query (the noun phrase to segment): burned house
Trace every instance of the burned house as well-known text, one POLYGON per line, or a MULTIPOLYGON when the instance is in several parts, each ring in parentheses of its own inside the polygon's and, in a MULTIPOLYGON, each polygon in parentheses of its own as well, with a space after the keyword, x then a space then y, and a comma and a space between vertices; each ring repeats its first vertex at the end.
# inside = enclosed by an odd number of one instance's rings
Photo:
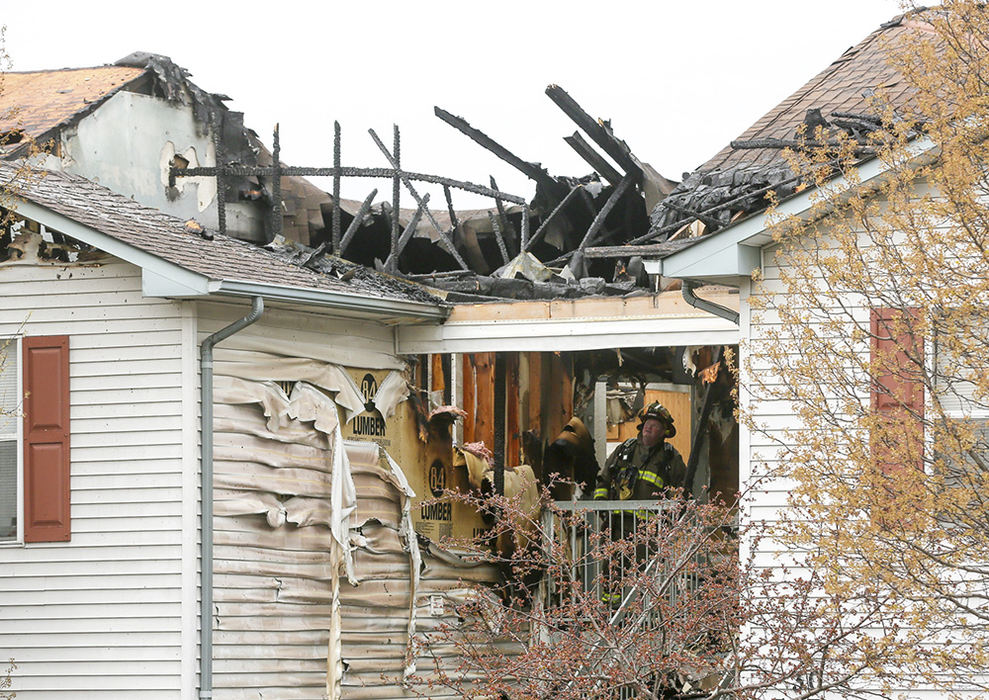
POLYGON ((589 165, 587 175, 554 176, 444 109, 436 116, 536 182, 532 200, 485 185, 403 170, 395 153, 375 136, 386 166, 281 164, 276 137, 270 151, 217 96, 196 88, 187 73, 159 55, 135 54, 109 67, 7 74, 1 101, 18 109, 4 120, 5 160, 29 156, 48 172, 16 181, 9 165, 0 170, 12 194, 0 236, 1 335, 5 346, 0 398, 18 420, 0 418, 0 556, 9 584, 0 598, 0 653, 19 662, 13 685, 19 697, 197 697, 407 697, 414 637, 441 624, 470 581, 493 581, 495 572, 439 545, 445 536, 472 534, 481 521, 463 505, 433 502, 450 480, 418 434, 432 407, 453 405, 467 412, 449 438, 488 445, 498 469, 518 467, 577 414, 594 435, 598 461, 629 435, 641 404, 660 399, 676 417, 678 449, 688 459, 689 489, 698 497, 733 496, 751 474, 755 451, 749 432, 735 420, 738 346, 753 333, 748 298, 752 270, 763 266, 767 195, 805 205, 805 185, 781 155, 820 121, 854 135, 877 123, 868 92, 892 83, 877 43, 903 27, 892 22, 854 48, 680 183, 669 181, 636 156, 609 122, 593 118, 558 85, 546 93, 579 129, 565 139, 589 165), (389 196, 350 202, 338 196, 343 177, 378 177, 389 196), (457 209, 458 190, 490 197, 489 208, 457 209), (444 201, 431 203, 417 189, 424 182, 444 187, 444 201), (308 183, 308 175, 335 178, 332 193, 308 183))
MULTIPOLYGON (((696 492, 734 491, 738 468, 712 455, 733 441, 727 372, 694 372, 724 366, 714 349, 738 342, 736 325, 688 304, 638 258, 670 244, 611 252, 648 228, 647 196, 658 197, 672 186, 639 161, 606 127, 593 131, 633 174, 539 179, 534 202, 489 187, 392 168, 377 173, 416 204, 345 202, 306 183, 310 169, 282 165, 217 97, 198 90, 183 71, 159 56, 136 56, 111 67, 8 75, 4 96, 20 108, 4 127, 8 161, 31 157, 30 171, 4 166, 4 222, 0 240, 0 282, 4 287, 4 410, 19 417, 3 423, 3 560, 19 592, 0 601, 5 621, 0 646, 19 663, 14 686, 21 697, 86 692, 101 696, 192 697, 206 687, 216 696, 405 697, 414 639, 447 620, 471 581, 495 581, 498 572, 439 546, 446 536, 472 535, 483 526, 476 512, 457 504, 428 502, 452 479, 428 458, 417 427, 433 402, 467 410, 452 439, 489 444, 499 468, 522 464, 524 433, 546 441, 578 414, 593 428, 603 460, 606 442, 624 438, 639 403, 659 396, 676 412, 684 454, 695 453, 696 492), (431 211, 413 189, 420 180, 491 196, 491 209, 431 211), (715 439, 696 427, 710 404, 725 423, 715 439)), ((730 289, 713 289, 715 304, 738 305, 730 289)))

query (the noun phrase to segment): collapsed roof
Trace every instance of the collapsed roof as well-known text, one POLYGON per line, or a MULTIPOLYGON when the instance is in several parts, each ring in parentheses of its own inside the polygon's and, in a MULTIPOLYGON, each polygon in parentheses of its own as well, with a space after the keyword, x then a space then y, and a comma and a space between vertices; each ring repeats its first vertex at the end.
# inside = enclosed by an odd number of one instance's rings
POLYGON ((801 188, 800 174, 794 174, 782 150, 807 146, 806 136, 817 126, 825 127, 825 139, 840 131, 864 141, 864 135, 881 126, 881 106, 903 107, 910 98, 906 84, 886 62, 887 50, 900 38, 925 27, 914 13, 888 21, 743 132, 741 136, 676 184, 639 159, 615 133, 609 121, 592 118, 562 87, 550 85, 545 93, 579 128, 564 139, 592 169, 584 176, 554 176, 539 164, 520 157, 463 119, 437 107, 436 116, 534 181, 537 190, 531 202, 499 190, 493 178, 488 186, 402 170, 395 155, 371 132, 390 168, 342 167, 338 124, 333 168, 294 168, 279 162, 277 136, 270 152, 243 123, 243 116, 224 107, 225 96, 206 93, 189 81, 189 73, 161 55, 136 53, 109 67, 7 74, 0 105, 0 133, 8 134, 7 158, 23 155, 20 134, 43 140, 78 121, 119 90, 137 91, 190 106, 204 129, 216 127, 218 166, 187 168, 173 161, 171 179, 192 175, 216 177, 220 192, 216 206, 238 198, 257 201, 271 219, 267 244, 283 258, 316 269, 328 263, 341 266, 345 260, 440 288, 450 301, 569 298, 592 295, 634 295, 656 291, 657 280, 648 277, 642 258, 662 258, 768 205, 768 192, 781 200, 801 188), (312 175, 332 176, 337 194, 341 177, 378 177, 392 184, 390 201, 374 201, 377 189, 363 202, 334 197, 305 178, 312 175), (491 197, 492 207, 455 209, 451 192, 459 189, 491 197), (431 203, 415 190, 416 181, 443 185, 446 202, 431 203), (416 208, 402 207, 402 194, 413 201, 416 208))
POLYGON ((410 248, 400 258, 400 270, 453 293, 453 300, 518 299, 584 296, 590 294, 636 294, 649 287, 640 258, 662 258, 746 216, 766 208, 771 198, 784 199, 806 186, 800 173, 794 173, 783 149, 815 148, 819 134, 829 143, 841 132, 860 142, 859 157, 872 157, 866 135, 882 127, 890 106, 897 120, 908 109, 910 88, 887 62, 890 49, 913 33, 928 29, 918 13, 909 13, 885 23, 752 125, 739 137, 676 184, 666 179, 634 155, 626 143, 616 137, 609 121, 592 119, 561 87, 551 85, 545 92, 589 138, 589 142, 578 131, 565 139, 595 171, 581 178, 552 176, 537 163, 524 160, 464 120, 437 108, 437 116, 536 182, 536 195, 527 207, 487 211, 492 227, 472 230, 448 216, 449 234, 470 265, 458 271, 450 258, 410 248), (435 272, 427 275, 423 267, 433 265, 435 272), (536 232, 526 239, 526 229, 536 232))

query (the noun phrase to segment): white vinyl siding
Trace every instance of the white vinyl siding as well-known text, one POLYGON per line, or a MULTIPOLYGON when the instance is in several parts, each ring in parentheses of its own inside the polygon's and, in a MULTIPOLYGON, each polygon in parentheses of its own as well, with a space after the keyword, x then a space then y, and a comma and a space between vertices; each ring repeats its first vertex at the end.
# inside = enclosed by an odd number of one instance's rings
POLYGON ((69 335, 70 341, 71 462, 71 542, 0 547, 0 659, 13 658, 18 665, 12 686, 19 700, 46 698, 190 698, 195 682, 182 658, 182 620, 191 613, 183 609, 183 533, 183 398, 181 369, 183 354, 183 304, 142 297, 140 269, 109 258, 87 265, 0 264, 0 335, 69 335))

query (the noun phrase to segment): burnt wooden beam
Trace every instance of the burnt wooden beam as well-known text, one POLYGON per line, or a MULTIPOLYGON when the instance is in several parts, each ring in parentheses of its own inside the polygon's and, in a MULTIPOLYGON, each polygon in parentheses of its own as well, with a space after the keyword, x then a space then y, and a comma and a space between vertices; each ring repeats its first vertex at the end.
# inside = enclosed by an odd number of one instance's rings
POLYGON ((641 181, 643 173, 641 168, 632 156, 630 151, 625 143, 615 137, 612 132, 599 121, 593 118, 562 88, 557 85, 551 85, 546 88, 546 95, 569 117, 608 155, 624 170, 626 174, 632 176, 636 184, 641 181))
POLYGON ((372 127, 368 131, 374 142, 393 168, 419 207, 423 209, 426 216, 438 234, 441 242, 446 249, 454 258, 461 268, 467 270, 468 266, 456 249, 454 244, 445 231, 439 224, 429 209, 424 204, 424 200, 428 200, 428 197, 424 198, 420 196, 407 174, 401 171, 397 159, 392 155, 372 127))
POLYGON ((590 259, 612 259, 636 256, 646 257, 666 253, 670 251, 670 245, 663 243, 658 244, 644 245, 630 245, 587 247, 584 251, 585 258, 590 259))
POLYGON ((449 185, 443 185, 443 191, 450 219, 450 226, 451 236, 459 226, 459 221, 455 210, 453 206, 451 191, 449 185))
POLYGON ((556 183, 546 170, 538 164, 523 160, 482 132, 471 125, 463 118, 452 114, 435 105, 434 110, 435 115, 443 121, 467 136, 476 143, 489 151, 536 182, 553 189, 556 183))
POLYGON ((392 201, 390 247, 390 253, 386 263, 386 269, 389 261, 396 261, 400 252, 399 245, 400 192, 401 188, 400 149, 400 132, 396 123, 393 127, 393 149, 389 158, 394 170, 392 181, 392 201))
POLYGON ((395 247, 386 260, 384 264, 385 269, 390 272, 395 272, 397 269, 398 258, 412 237, 425 209, 428 204, 429 198, 428 192, 423 197, 416 211, 396 242, 395 247))
POLYGON ((283 229, 283 205, 281 197, 281 184, 282 170, 280 160, 280 131, 279 124, 275 123, 273 135, 271 187, 272 197, 271 211, 272 223, 271 229, 274 238, 281 236, 283 229))
POLYGON ((498 248, 504 264, 508 264, 510 260, 503 232, 499 223, 498 219, 494 216, 492 212, 488 211, 487 214, 493 229, 498 248))
POLYGON ((564 137, 564 141, 569 145, 604 179, 614 186, 621 180, 621 174, 615 169, 598 153, 583 138, 578 132, 574 132, 571 136, 564 137))
MULTIPOLYGON (((501 220, 503 233, 507 237, 504 239, 507 246, 509 238, 515 240, 516 233, 509 219, 505 209, 504 204, 500 197, 496 197, 495 201, 500 220, 501 220)), ((493 176, 489 176, 490 185, 493 190, 499 190, 496 180, 493 176)))
MULTIPOLYGON (((341 234, 340 197, 341 178, 338 173, 333 179, 333 186, 332 190, 333 204, 331 220, 331 237, 333 254, 339 256, 341 252, 341 234)), ((338 121, 334 121, 333 158, 334 169, 339 173, 341 165, 341 128, 338 121)))
POLYGON ((583 185, 576 185, 566 195, 541 224, 536 231, 525 245, 523 250, 527 251, 542 238, 548 226, 551 222, 581 190, 583 192, 583 185))
POLYGON ((849 112, 842 112, 832 112, 830 116, 840 118, 859 120, 871 123, 877 127, 882 126, 882 117, 874 114, 849 112))
MULTIPOLYGON (((345 166, 338 168, 328 168, 280 166, 281 176, 324 177, 332 177, 338 173, 343 177, 385 178, 392 179, 395 175, 395 168, 369 168, 345 166)), ((401 171, 405 176, 412 180, 447 186, 491 198, 500 197, 505 201, 522 206, 528 206, 525 198, 508 193, 495 191, 488 187, 447 177, 411 171, 401 171)), ((270 176, 275 170, 269 166, 254 166, 226 165, 181 169, 174 167, 169 172, 176 177, 214 176, 219 175, 242 177, 257 176, 270 176)))
MULTIPOLYGON (((825 148, 830 149, 839 149, 845 146, 837 141, 827 141, 823 142, 814 140, 767 138, 750 140, 734 140, 730 142, 731 147, 738 150, 757 149, 781 149, 790 148, 796 150, 809 150, 825 148)), ((870 155, 875 153, 874 147, 860 145, 855 148, 856 155, 870 155)))
POLYGON ((341 241, 327 240, 317 247, 301 265, 305 267, 309 267, 316 261, 325 254, 326 249, 332 244, 334 247, 334 254, 342 257, 343 252, 347 247, 370 209, 371 204, 377 193, 377 189, 373 189, 372 191, 364 201, 348 227, 346 232, 341 241))
POLYGON ((667 199, 660 201, 660 205, 680 214, 700 221, 713 229, 721 227, 723 223, 701 212, 696 212, 681 206, 667 199))
POLYGON ((583 251, 595 240, 607 217, 626 191, 633 185, 634 175, 626 174, 612 192, 592 222, 580 244, 573 252, 570 263, 571 271, 575 271, 578 259, 583 257, 583 251))
POLYGON ((340 255, 343 255, 370 210, 374 198, 377 194, 377 190, 375 187, 362 203, 357 213, 344 233, 340 242, 340 255))

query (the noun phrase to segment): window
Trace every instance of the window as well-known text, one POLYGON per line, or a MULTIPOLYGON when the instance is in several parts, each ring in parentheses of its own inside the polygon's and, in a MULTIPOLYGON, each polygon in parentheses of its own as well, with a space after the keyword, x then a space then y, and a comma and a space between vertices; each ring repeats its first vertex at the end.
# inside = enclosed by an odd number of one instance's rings
POLYGON ((18 540, 20 479, 20 442, 21 422, 19 412, 21 403, 19 354, 20 344, 18 338, 0 338, 0 543, 18 540))
POLYGON ((4 341, 2 371, 0 375, 0 406, 3 410, 0 416, 0 543, 22 541, 26 543, 69 541, 70 535, 69 336, 38 336, 4 341))
POLYGON ((944 332, 937 334, 933 361, 935 383, 942 420, 935 422, 933 439, 943 468, 945 486, 949 488, 983 488, 984 476, 989 469, 989 398, 986 391, 985 332, 985 319, 976 318, 969 323, 956 324, 950 337, 944 332))

